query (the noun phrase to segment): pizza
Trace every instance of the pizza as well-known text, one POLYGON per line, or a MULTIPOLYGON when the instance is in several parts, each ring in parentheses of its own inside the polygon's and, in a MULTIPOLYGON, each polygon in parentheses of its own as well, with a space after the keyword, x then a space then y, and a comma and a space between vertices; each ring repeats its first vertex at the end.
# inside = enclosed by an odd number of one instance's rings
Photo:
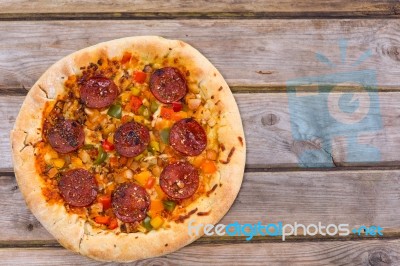
POLYGON ((198 235, 188 233, 188 221, 196 225, 217 223, 228 211, 239 191, 243 177, 245 161, 245 141, 239 111, 234 98, 226 82, 214 66, 198 51, 185 42, 152 36, 125 38, 102 43, 83 49, 65 57, 49 68, 32 87, 24 101, 11 134, 14 165, 17 182, 29 208, 46 229, 66 248, 97 260, 126 262, 162 255, 176 250, 190 243, 202 235, 201 230, 198 235))

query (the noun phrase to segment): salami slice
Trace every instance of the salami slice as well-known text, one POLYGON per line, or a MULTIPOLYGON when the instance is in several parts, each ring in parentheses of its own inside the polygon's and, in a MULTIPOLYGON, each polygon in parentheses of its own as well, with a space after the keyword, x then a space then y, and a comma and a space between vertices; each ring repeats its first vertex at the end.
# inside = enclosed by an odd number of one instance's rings
POLYGON ((64 119, 56 122, 53 126, 48 129, 47 134, 47 138, 49 143, 53 148, 55 150, 60 153, 68 153, 78 149, 83 146, 85 137, 83 127, 77 122, 73 120, 64 120, 64 119))
POLYGON ((67 204, 78 207, 82 207, 90 205, 96 198, 97 194, 97 186, 95 178, 93 174, 88 171, 84 169, 79 168, 77 169, 73 169, 63 173, 59 182, 58 185, 61 195, 64 199, 67 204))
POLYGON ((81 98, 85 105, 90 108, 103 108, 111 105, 115 100, 118 96, 119 90, 116 84, 110 79, 102 77, 94 77, 86 81, 80 88, 80 92, 81 98))
POLYGON ((113 210, 115 214, 121 221, 129 223, 142 221, 146 216, 146 214, 150 206, 150 197, 144 188, 134 183, 123 183, 113 192, 112 199, 112 204, 113 210))
POLYGON ((207 137, 205 132, 203 128, 197 121, 192 118, 187 118, 179 121, 172 126, 170 133, 169 142, 174 149, 183 154, 189 156, 196 156, 202 153, 202 151, 206 148, 207 144, 207 137))
POLYGON ((119 127, 116 132, 114 136, 114 144, 116 149, 118 153, 126 157, 134 157, 138 155, 144 151, 147 147, 150 140, 150 136, 148 128, 136 122, 129 122, 119 127))
POLYGON ((185 199, 191 197, 196 191, 199 185, 199 175, 197 170, 190 163, 184 162, 178 162, 169 165, 165 167, 160 176, 160 185, 162 189, 170 198, 177 199, 185 199))
POLYGON ((170 103, 178 101, 183 98, 186 94, 188 89, 187 90, 186 80, 178 69, 173 67, 167 67, 158 69, 153 72, 150 78, 150 89, 156 99, 163 103, 170 103))

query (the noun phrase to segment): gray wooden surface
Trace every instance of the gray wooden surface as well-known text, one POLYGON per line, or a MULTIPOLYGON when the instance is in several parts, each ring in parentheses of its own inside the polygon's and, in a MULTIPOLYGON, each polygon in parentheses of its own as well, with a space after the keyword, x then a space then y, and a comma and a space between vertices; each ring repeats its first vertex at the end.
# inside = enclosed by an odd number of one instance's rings
MULTIPOLYGON (((384 227, 384 235, 378 238, 351 235, 347 237, 293 237, 284 242, 275 237, 257 237, 248 243, 243 237, 204 237, 189 246, 167 256, 142 261, 137 264, 213 264, 236 265, 274 264, 283 265, 400 265, 400 213, 397 206, 400 200, 399 184, 400 178, 400 125, 399 90, 400 86, 399 1, 312 1, 308 0, 294 1, 222 1, 218 3, 194 1, 127 1, 80 1, 77 13, 77 1, 0 1, 0 125, 0 201, 3 205, 0 209, 0 265, 102 265, 97 262, 72 253, 60 247, 56 240, 41 226, 26 207, 13 175, 9 141, 9 133, 24 97, 31 86, 50 65, 71 52, 99 42, 133 35, 157 35, 187 41, 202 52, 222 73, 231 87, 240 108, 248 146, 245 178, 240 194, 229 212, 221 222, 226 224, 236 221, 242 223, 271 222, 295 223, 347 223, 351 226, 378 225, 384 227), (286 82, 298 78, 346 72, 363 69, 376 70, 376 83, 367 85, 378 88, 378 97, 371 100, 371 116, 380 117, 382 125, 369 132, 361 132, 356 139, 357 143, 371 146, 380 151, 381 159, 376 161, 361 160, 352 161, 348 159, 348 141, 344 138, 334 139, 331 150, 323 150, 313 128, 318 127, 312 116, 322 111, 319 105, 302 106, 305 102, 298 101, 290 103, 286 82), (313 160, 303 161, 300 156, 304 151, 319 149, 332 160, 332 168, 305 169, 301 166, 317 166, 313 160), (310 128, 307 141, 299 141, 294 138, 293 126, 305 124, 310 128), (342 65, 339 45, 341 40, 347 40, 346 58, 342 65), (359 66, 351 66, 366 52, 371 55, 359 66), (324 55, 332 62, 331 67, 317 59, 317 54, 324 55)), ((341 92, 357 92, 355 87, 344 85, 331 95, 333 101, 340 101, 341 92)), ((356 148, 352 151, 356 158, 365 158, 363 151, 356 148)), ((299 90, 307 96, 315 92, 305 88, 299 90)))

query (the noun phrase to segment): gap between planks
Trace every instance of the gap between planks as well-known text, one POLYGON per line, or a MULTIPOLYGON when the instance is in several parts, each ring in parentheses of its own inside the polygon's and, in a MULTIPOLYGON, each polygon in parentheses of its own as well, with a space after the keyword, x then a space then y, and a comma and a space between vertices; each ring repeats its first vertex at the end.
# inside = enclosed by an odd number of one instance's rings
MULTIPOLYGON (((247 242, 246 237, 224 236, 217 237, 213 236, 209 237, 203 236, 192 243, 192 245, 225 244, 242 244, 246 243, 250 244, 261 243, 293 243, 316 242, 346 241, 361 241, 386 240, 393 240, 400 239, 400 232, 394 232, 390 233, 385 233, 385 236, 377 237, 363 236, 351 235, 343 237, 335 236, 324 237, 318 236, 305 236, 301 235, 288 237, 285 241, 282 241, 281 237, 261 236, 256 236, 247 242)), ((60 248, 65 249, 55 240, 20 240, 4 241, 0 241, 0 249, 5 248, 60 248)))
POLYGON ((167 13, 155 12, 142 12, 138 13, 134 12, 129 12, 75 13, 6 13, 0 14, 0 21, 42 21, 65 20, 152 20, 196 19, 281 19, 300 19, 304 18, 309 19, 363 19, 367 18, 372 19, 377 19, 381 18, 388 19, 397 19, 400 17, 400 13, 394 9, 380 12, 354 11, 348 12, 290 12, 209 12, 205 13, 201 12, 171 12, 167 13))

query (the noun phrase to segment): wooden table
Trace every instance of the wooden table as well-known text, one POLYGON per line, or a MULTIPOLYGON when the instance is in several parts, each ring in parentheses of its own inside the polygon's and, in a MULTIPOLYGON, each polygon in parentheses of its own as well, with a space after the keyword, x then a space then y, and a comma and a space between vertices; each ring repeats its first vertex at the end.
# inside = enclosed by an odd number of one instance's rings
MULTIPOLYGON (((379 1, 369 0, 320 0, 221 1, 217 3, 194 1, 118 1, 57 1, 0 0, 0 153, 2 157, 0 161, 0 264, 31 265, 99 265, 99 263, 67 251, 43 228, 26 207, 13 175, 9 138, 9 133, 27 91, 49 66, 67 54, 96 43, 122 37, 140 35, 160 35, 168 38, 184 40, 200 50, 223 74, 230 86, 240 107, 248 145, 245 177, 240 193, 232 208, 220 223, 227 224, 236 221, 241 223, 272 222, 295 223, 347 223, 352 226, 377 225, 384 227, 383 236, 373 237, 355 235, 327 237, 319 235, 290 237, 284 242, 278 237, 257 237, 248 242, 242 237, 203 237, 194 243, 170 255, 143 261, 150 264, 234 264, 327 265, 347 264, 362 265, 400 265, 400 166, 400 92, 400 2, 392 0, 379 1), (374 117, 378 119, 374 130, 358 134, 354 142, 375 147, 380 159, 365 160, 364 146, 350 147, 346 137, 335 137, 329 150, 324 149, 317 130, 324 130, 319 123, 320 105, 293 100, 287 90, 288 81, 304 77, 320 76, 338 72, 350 72, 354 70, 374 70, 377 89, 379 104, 371 105, 374 117), (302 155, 309 150, 319 151, 332 165, 328 168, 318 168, 316 161, 302 155), (302 126, 303 140, 295 136, 296 125, 302 126), (354 66, 362 54, 367 51, 366 61, 354 66), (340 46, 347 46, 346 54, 341 53, 340 46)), ((341 95, 357 91, 357 85, 338 86, 335 92, 330 91, 331 101, 339 103, 341 95)), ((309 96, 317 91, 305 85, 298 96, 309 96)))

